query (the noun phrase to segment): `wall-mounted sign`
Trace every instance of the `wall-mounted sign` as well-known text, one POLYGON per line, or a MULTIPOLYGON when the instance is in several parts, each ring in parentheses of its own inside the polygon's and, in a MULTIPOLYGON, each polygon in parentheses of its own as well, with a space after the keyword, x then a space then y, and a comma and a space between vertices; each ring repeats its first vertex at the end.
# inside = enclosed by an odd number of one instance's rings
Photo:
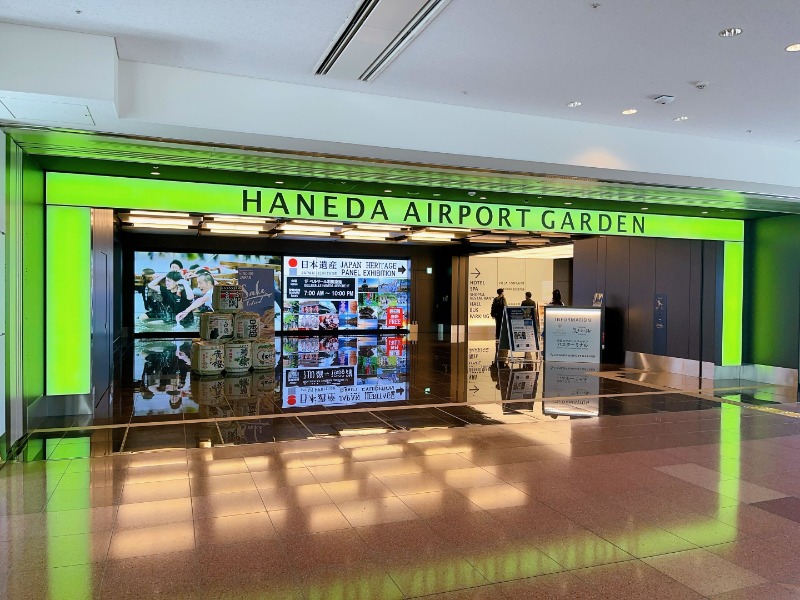
POLYGON ((113 208, 225 214, 422 226, 462 227, 476 229, 533 231, 671 238, 743 241, 743 222, 738 220, 590 210, 540 207, 533 205, 513 205, 372 196, 242 186, 59 173, 47 173, 46 200, 48 204, 113 208))
POLYGON ((544 342, 545 350, 545 361, 566 362, 597 363, 601 362, 601 316, 602 310, 598 308, 579 308, 554 306, 546 306, 545 311, 544 342))

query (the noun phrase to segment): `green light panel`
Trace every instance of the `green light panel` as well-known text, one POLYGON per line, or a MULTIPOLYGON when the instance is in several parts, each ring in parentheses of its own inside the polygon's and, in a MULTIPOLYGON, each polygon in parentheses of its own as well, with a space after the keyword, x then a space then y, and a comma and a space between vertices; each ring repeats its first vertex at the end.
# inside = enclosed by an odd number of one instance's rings
POLYGON ((730 241, 743 241, 743 222, 738 220, 589 210, 555 209, 526 205, 483 204, 475 202, 456 202, 396 197, 365 196, 349 197, 343 194, 295 190, 59 173, 47 173, 47 203, 59 205, 241 215, 423 226, 452 226, 480 229, 613 235, 730 241))
POLYGON ((740 242, 725 242, 724 247, 722 328, 722 366, 740 366, 742 361, 742 335, 744 244, 740 242))
POLYGON ((91 295, 91 209, 48 205, 46 216, 46 394, 53 395, 86 394, 90 392, 91 295))

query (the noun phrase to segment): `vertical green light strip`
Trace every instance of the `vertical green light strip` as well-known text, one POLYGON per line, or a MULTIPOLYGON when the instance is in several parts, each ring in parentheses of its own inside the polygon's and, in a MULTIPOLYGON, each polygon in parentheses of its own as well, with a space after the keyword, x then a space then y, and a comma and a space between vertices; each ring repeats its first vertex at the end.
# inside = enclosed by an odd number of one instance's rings
POLYGON ((740 242, 724 242, 722 329, 722 366, 740 366, 742 359, 742 329, 743 293, 744 244, 740 242))
POLYGON ((91 296, 91 208, 47 206, 46 222, 46 394, 51 395, 87 394, 90 390, 91 296))

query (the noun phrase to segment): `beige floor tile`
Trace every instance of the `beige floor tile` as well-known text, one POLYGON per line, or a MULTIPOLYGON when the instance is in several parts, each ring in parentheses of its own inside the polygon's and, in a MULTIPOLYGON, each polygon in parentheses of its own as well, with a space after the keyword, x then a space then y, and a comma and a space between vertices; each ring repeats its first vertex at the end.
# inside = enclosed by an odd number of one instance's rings
POLYGON ((356 500, 363 500, 394 495, 381 481, 374 477, 330 482, 320 484, 328 495, 334 502, 338 503, 356 500))
POLYGON ((724 559, 712 553, 702 549, 697 549, 643 559, 646 563, 701 594, 707 596, 719 594, 766 583, 763 578, 724 559))
POLYGON ((193 517, 192 510, 192 500, 188 498, 181 498, 177 499, 165 500, 120 505, 114 529, 124 529, 148 527, 156 525, 186 521, 191 521, 193 517))
POLYGON ((187 498, 191 495, 191 491, 188 478, 181 479, 151 482, 125 485, 120 496, 120 504, 126 504, 183 498, 187 498))
POLYGON ((112 536, 108 556, 111 560, 120 560, 134 557, 173 553, 193 549, 195 545, 193 523, 189 521, 131 529, 115 530, 112 536))
POLYGON ((207 496, 198 496, 191 498, 192 510, 194 519, 212 518, 251 513, 264 512, 266 509, 258 491, 247 491, 227 494, 218 494, 207 496))
POLYGON ((343 529, 348 529, 352 526, 335 504, 323 504, 304 507, 298 507, 282 510, 269 511, 269 516, 278 535, 285 536, 301 535, 313 533, 319 533, 343 529))
POLYGON ((197 496, 249 491, 256 491, 256 485, 252 475, 248 472, 190 478, 190 483, 192 496, 197 496))
POLYGON ((199 549, 207 546, 237 544, 256 541, 260 541, 274 538, 276 534, 271 521, 267 513, 263 512, 195 520, 194 525, 196 544, 199 549))
POLYGON ((259 490, 260 495, 267 510, 281 510, 291 508, 333 503, 334 502, 319 483, 310 484, 277 488, 263 489, 259 490))
POLYGON ((417 519, 417 515, 397 497, 383 497, 371 499, 341 502, 337 505, 352 527, 356 527, 417 519))

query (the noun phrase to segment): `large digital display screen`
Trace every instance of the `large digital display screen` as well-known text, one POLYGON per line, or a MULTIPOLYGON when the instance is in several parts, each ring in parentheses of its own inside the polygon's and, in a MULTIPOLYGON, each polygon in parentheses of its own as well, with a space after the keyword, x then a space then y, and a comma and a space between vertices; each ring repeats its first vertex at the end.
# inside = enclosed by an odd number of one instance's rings
POLYGON ((281 316, 281 260, 278 256, 200 253, 146 252, 134 252, 134 333, 167 332, 199 332, 199 314, 212 310, 211 299, 214 285, 244 283, 239 281, 239 268, 269 268, 274 270, 275 324, 276 330, 280 330, 281 316))
POLYGON ((282 405, 284 409, 311 407, 387 403, 408 400, 408 369, 406 339, 404 335, 392 336, 341 336, 297 337, 284 338, 282 350, 282 405))
POLYGON ((285 292, 283 296, 283 330, 290 331, 370 330, 385 329, 407 329, 410 300, 410 261, 402 259, 314 257, 286 255, 283 261, 285 292))

